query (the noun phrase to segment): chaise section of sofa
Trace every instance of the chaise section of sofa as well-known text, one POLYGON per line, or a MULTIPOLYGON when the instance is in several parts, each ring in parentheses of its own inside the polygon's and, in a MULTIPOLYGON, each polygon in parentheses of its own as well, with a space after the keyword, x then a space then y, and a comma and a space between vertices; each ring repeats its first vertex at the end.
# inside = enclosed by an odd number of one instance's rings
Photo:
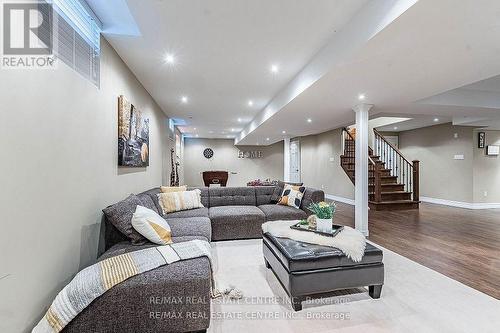
MULTIPOLYGON (((64 328, 63 333, 101 332, 112 333, 137 332, 184 332, 201 331, 209 328, 210 318, 210 264, 208 258, 202 257, 172 263, 132 277, 117 285, 95 300, 64 328)), ((152 244, 140 245, 133 245, 128 242, 123 242, 114 245, 106 253, 100 257, 98 261, 114 256, 157 245, 152 244)), ((199 237, 189 236, 174 237, 174 242, 190 240, 199 237)))

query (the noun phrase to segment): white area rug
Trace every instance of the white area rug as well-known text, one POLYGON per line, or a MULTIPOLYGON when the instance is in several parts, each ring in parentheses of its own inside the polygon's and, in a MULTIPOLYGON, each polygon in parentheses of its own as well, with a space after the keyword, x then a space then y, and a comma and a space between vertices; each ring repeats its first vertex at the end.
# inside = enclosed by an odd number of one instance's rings
POLYGON ((368 295, 367 290, 352 290, 350 294, 340 291, 337 296, 326 299, 304 302, 302 311, 294 312, 291 308, 288 297, 271 270, 265 268, 262 253, 262 240, 244 240, 212 243, 217 277, 221 285, 233 284, 243 292, 244 298, 237 301, 227 301, 215 300, 212 305, 212 321, 208 332, 255 332, 259 333, 308 332, 358 332, 365 333, 388 332, 435 332, 439 333, 452 332, 498 332, 500 325, 500 301, 412 261, 384 248, 385 282, 380 300, 372 300, 368 295))

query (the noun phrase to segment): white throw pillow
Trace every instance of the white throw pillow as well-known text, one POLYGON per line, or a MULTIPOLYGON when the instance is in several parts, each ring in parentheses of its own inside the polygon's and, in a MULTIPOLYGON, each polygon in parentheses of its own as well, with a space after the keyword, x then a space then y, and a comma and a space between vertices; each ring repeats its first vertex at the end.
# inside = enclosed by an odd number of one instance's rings
POLYGON ((132 217, 132 225, 135 230, 150 241, 156 244, 164 245, 172 243, 171 234, 171 229, 167 221, 154 211, 145 207, 138 205, 132 217))

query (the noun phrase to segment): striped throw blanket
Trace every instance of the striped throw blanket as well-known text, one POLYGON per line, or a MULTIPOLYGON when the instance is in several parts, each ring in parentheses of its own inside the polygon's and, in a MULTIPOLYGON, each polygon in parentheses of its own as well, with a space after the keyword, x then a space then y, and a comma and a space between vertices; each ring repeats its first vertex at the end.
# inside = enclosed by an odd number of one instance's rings
MULTIPOLYGON (((205 256, 211 260, 210 244, 206 241, 198 240, 190 241, 149 248, 112 257, 101 261, 80 271, 68 285, 58 294, 45 315, 31 333, 50 333, 59 332, 74 318, 95 299, 114 286, 131 277, 158 267, 178 261, 205 256)), ((221 296, 215 294, 215 283, 212 272, 212 297, 221 296)))

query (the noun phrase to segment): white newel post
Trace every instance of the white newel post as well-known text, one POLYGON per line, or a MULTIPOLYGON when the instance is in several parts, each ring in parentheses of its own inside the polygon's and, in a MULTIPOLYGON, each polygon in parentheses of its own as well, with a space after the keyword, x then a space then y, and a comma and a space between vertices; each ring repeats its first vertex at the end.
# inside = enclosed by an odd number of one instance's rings
POLYGON ((286 137, 284 139, 284 179, 282 179, 286 182, 290 182, 290 138, 286 137))
POLYGON ((373 105, 365 104, 359 104, 352 108, 356 114, 356 126, 355 149, 355 228, 361 232, 367 237, 369 233, 368 226, 368 195, 369 191, 368 180, 368 161, 369 153, 368 149, 369 133, 369 128, 368 124, 369 120, 369 111, 373 105))

